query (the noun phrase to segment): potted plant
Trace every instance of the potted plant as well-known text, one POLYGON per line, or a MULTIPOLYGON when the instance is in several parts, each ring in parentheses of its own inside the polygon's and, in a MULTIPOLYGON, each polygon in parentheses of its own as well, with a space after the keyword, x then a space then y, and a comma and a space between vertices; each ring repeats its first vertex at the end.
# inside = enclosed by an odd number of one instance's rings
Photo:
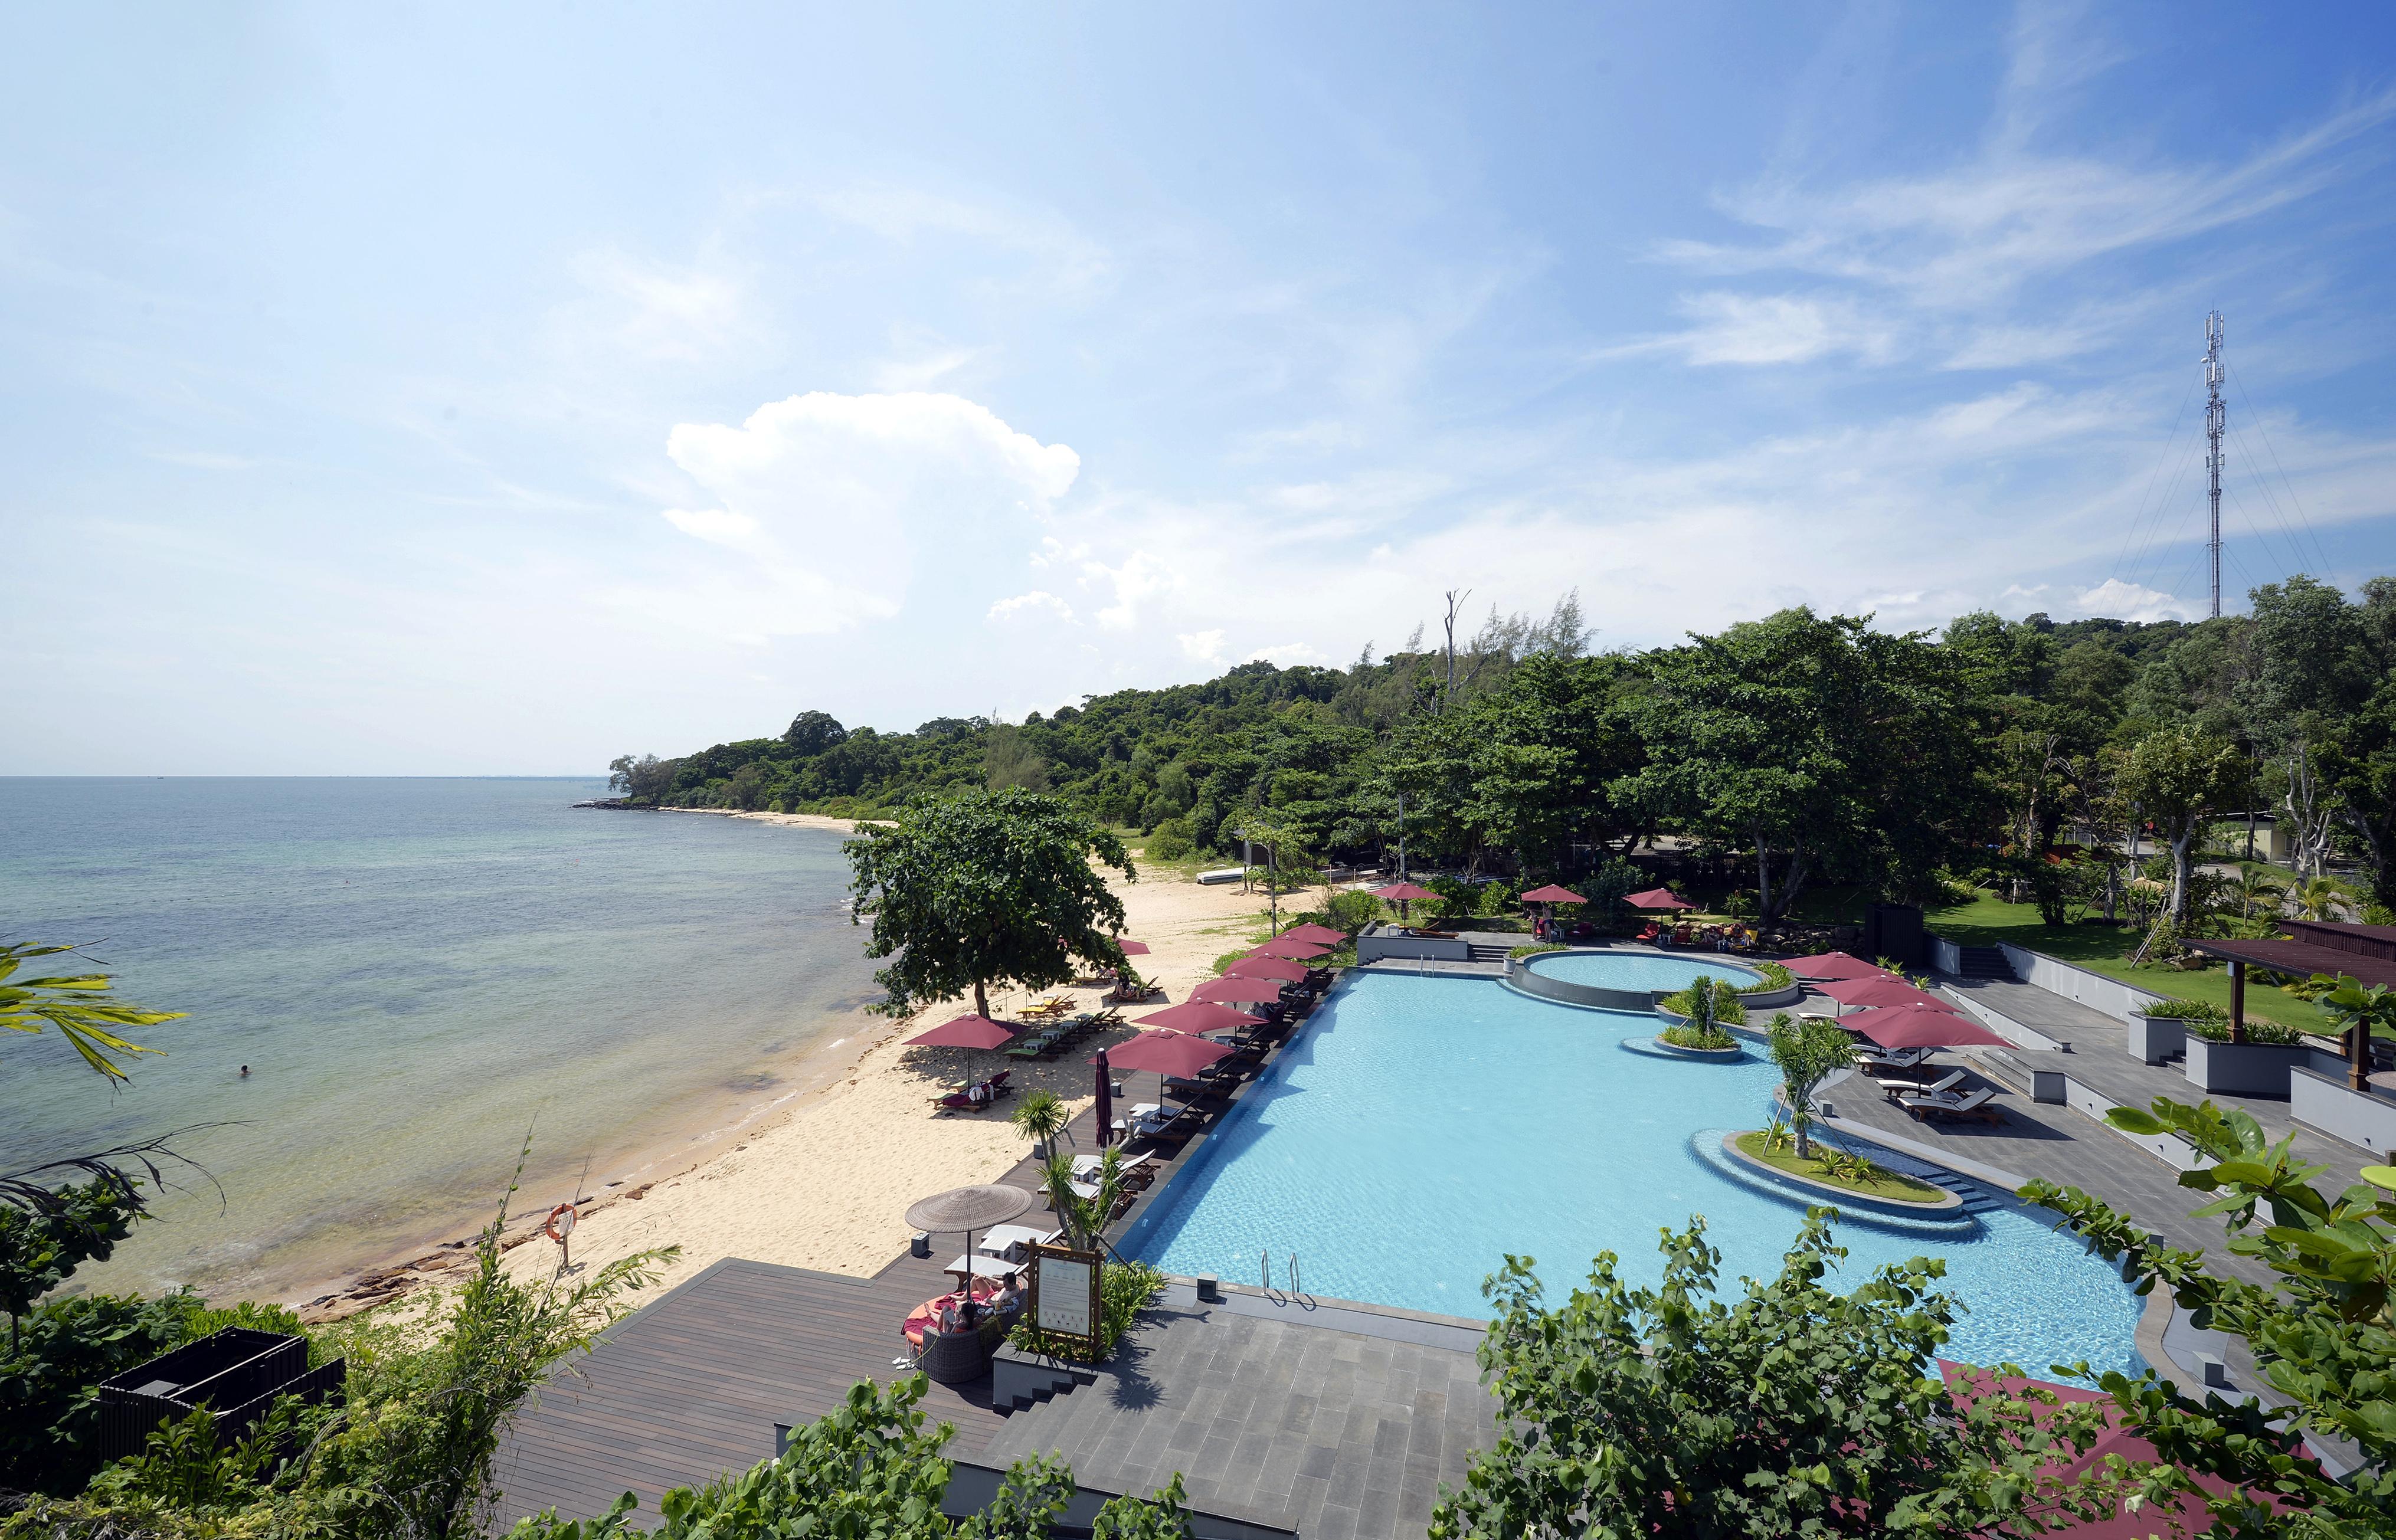
POLYGON ((2134 1005, 2128 1026, 2127 1047, 2130 1054, 2149 1065, 2162 1064, 2182 1053, 2192 1023, 2226 1021, 2226 1015, 2216 1006, 2202 1002, 2181 999, 2155 999, 2134 1005))
POLYGON ((1070 1140, 1068 1130, 1070 1118, 1065 1102, 1053 1092, 1045 1089, 1033 1089, 1025 1095, 1010 1114, 1010 1121, 1017 1129, 1034 1141, 1033 1159, 1045 1161, 1050 1159, 1052 1141, 1062 1135, 1070 1140))

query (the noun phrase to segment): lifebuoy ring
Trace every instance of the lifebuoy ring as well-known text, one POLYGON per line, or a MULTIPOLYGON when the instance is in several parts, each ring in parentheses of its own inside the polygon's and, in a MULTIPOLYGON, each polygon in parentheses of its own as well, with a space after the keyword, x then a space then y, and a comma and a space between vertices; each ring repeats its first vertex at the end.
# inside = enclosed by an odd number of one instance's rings
POLYGON ((543 1234, 563 1245, 575 1226, 577 1215, 576 1207, 570 1203, 562 1203, 553 1208, 543 1226, 543 1234))

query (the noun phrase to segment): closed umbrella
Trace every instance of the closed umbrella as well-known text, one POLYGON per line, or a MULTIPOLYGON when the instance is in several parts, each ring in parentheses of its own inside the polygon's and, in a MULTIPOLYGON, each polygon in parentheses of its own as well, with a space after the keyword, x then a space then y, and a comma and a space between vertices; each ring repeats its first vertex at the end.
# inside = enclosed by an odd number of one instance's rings
POLYGON ((1883 975, 1885 970, 1842 951, 1832 951, 1807 957, 1783 960, 1780 964, 1801 978, 1822 980, 1850 980, 1869 978, 1883 975))
POLYGON ((1274 979, 1231 976, 1207 981, 1191 991, 1191 1001, 1222 1003, 1279 1003, 1284 984, 1274 979))
POLYGON ((982 1049, 999 1048, 1013 1041, 1016 1034, 1010 1028, 982 1016, 968 1013, 908 1040, 906 1045, 946 1046, 982 1049))
POLYGON ((1239 958, 1225 968, 1225 976, 1271 979, 1293 983, 1305 981, 1308 971, 1301 963, 1283 958, 1252 955, 1239 958))
POLYGON ((1102 1149, 1111 1138, 1111 1067, 1108 1052, 1102 1048, 1093 1058, 1097 1073, 1095 1109, 1098 1144, 1102 1149))
POLYGON ((1845 1005, 1867 1007, 1883 1007, 1916 1005, 1952 1013, 1957 1008, 1948 1002, 1887 975, 1881 975, 1867 978, 1833 981, 1820 986, 1820 992, 1845 1005))
POLYGON ((1883 1046, 1891 1049, 1976 1045, 2010 1046, 2006 1040, 1953 1013, 1919 1005, 1869 1008, 1844 1023, 1883 1046))
MULTIPOLYGON (((1136 1019, 1134 1025, 1146 1029, 1170 1029, 1183 1033, 1195 1034, 1260 1025, 1261 1018, 1235 1009, 1230 1005, 1192 999, 1136 1019)), ((1119 1053, 1117 1062, 1124 1062, 1119 1053)))
POLYGON ((1266 956, 1288 959, 1311 959, 1322 956, 1330 949, 1319 942, 1280 937, 1270 941, 1251 949, 1248 956, 1266 956))

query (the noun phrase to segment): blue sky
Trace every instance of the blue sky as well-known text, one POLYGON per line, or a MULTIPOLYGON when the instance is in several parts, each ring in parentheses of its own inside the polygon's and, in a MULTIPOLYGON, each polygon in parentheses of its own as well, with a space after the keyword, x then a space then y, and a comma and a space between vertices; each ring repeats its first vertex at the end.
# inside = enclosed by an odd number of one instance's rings
POLYGON ((0 19, 0 512, 12 578, 0 631, 15 690, 0 773, 546 773, 775 731, 801 708, 900 730, 934 715, 1046 710, 1093 692, 1203 678, 1241 658, 1334 662, 1399 644, 1453 587, 1483 605, 1540 610, 1576 585, 1604 645, 1647 645, 1798 601, 1920 628, 1972 608, 2153 617, 2201 612, 2201 318, 2225 311, 2231 366, 2228 593, 2302 569, 2349 584, 2396 566, 2396 14, 2385 7, 16 7, 0 19))

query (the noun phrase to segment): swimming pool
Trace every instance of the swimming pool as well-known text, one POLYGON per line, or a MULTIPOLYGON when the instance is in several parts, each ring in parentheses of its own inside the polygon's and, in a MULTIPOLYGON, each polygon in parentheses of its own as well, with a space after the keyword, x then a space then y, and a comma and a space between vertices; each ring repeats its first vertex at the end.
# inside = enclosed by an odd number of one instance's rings
POLYGON ((1601 950, 1539 954, 1526 961, 1531 971, 1569 983, 1626 990, 1680 990, 1701 976, 1724 979, 1741 989, 1758 982, 1762 976, 1757 971, 1692 954, 1601 950))
MULTIPOLYGON (((1661 1280, 1657 1231, 1704 1213, 1726 1293, 1742 1274, 1769 1279, 1803 1222, 1804 1200, 1724 1176, 1700 1155, 1724 1131, 1762 1124, 1777 1074, 1755 1054, 1737 1064, 1690 1063, 1624 1050, 1653 1036, 1654 1017, 1560 1006, 1481 980, 1372 973, 1346 979, 1125 1236, 1122 1249, 1175 1274, 1215 1273, 1233 1282, 1258 1280, 1259 1250, 1271 1250, 1277 1282, 1297 1253, 1309 1294, 1485 1320, 1480 1284, 1510 1253, 1536 1257, 1552 1301, 1582 1281, 1598 1251, 1615 1250, 1625 1281, 1651 1285, 1661 1280)), ((1975 1190, 2003 1201, 1983 1213, 1947 1221, 1850 1216, 1837 1229, 1850 1255, 1833 1286, 1853 1288, 1876 1266, 1927 1254, 1947 1259, 1946 1287, 1969 1307, 1947 1351, 1968 1361, 2017 1361, 2034 1372, 2083 1358, 2098 1368, 2134 1366, 2139 1302, 2109 1267, 1994 1189, 1975 1190)))

